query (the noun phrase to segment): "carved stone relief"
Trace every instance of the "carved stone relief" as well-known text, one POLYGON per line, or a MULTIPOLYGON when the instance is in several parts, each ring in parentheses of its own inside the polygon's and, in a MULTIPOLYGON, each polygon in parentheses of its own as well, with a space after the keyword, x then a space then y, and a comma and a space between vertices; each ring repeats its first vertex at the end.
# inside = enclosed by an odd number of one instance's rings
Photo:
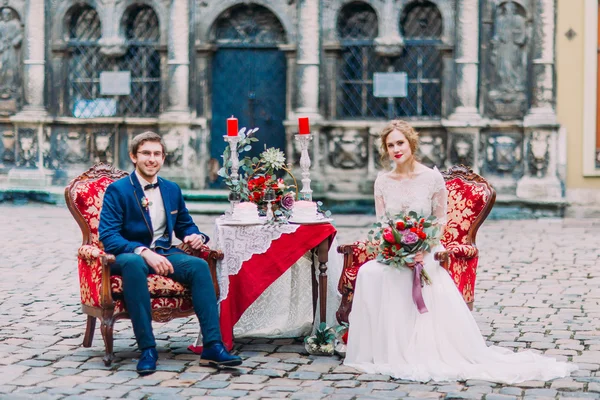
POLYGON ((16 112, 21 96, 22 81, 21 76, 21 61, 23 34, 23 28, 16 12, 11 8, 3 6, 0 10, 0 114, 8 115, 16 112))
POLYGON ((342 131, 338 130, 332 131, 328 143, 328 156, 329 162, 334 168, 347 169, 354 169, 366 167, 367 161, 367 139, 358 129, 349 129, 342 131))
POLYGON ((37 167, 37 161, 38 147, 39 145, 37 139, 36 130, 27 128, 28 129, 19 129, 18 134, 18 152, 17 165, 25 167, 37 167))
POLYGON ((104 163, 113 164, 114 160, 114 153, 112 141, 114 133, 110 131, 98 131, 93 133, 92 157, 94 163, 102 162, 104 163))
POLYGON ((493 133, 481 136, 481 150, 483 153, 480 158, 483 162, 483 166, 482 170, 491 174, 502 175, 513 175, 517 176, 522 174, 522 136, 518 133, 510 133, 493 133))
POLYGON ((15 161, 15 136, 13 128, 9 126, 1 126, 1 137, 2 151, 0 155, 0 168, 14 165, 15 161))
POLYGON ((444 167, 446 159, 446 148, 444 139, 441 133, 432 133, 428 135, 422 135, 420 138, 419 151, 419 155, 422 163, 426 165, 430 168, 436 166, 441 169, 444 167))
POLYGON ((531 135, 528 145, 528 166, 531 175, 540 178, 544 177, 547 172, 549 160, 550 135, 544 132, 534 131, 531 135))
POLYGON ((473 166, 474 162, 474 150, 473 135, 453 134, 451 139, 450 156, 450 164, 455 165, 462 164, 468 166, 473 166))
POLYGON ((490 39, 488 56, 489 60, 489 67, 487 73, 491 89, 488 93, 486 107, 489 114, 500 119, 511 119, 524 117, 527 107, 527 84, 528 58, 531 39, 531 26, 527 19, 527 12, 523 5, 513 0, 499 2, 496 6, 492 16, 493 26, 490 39))

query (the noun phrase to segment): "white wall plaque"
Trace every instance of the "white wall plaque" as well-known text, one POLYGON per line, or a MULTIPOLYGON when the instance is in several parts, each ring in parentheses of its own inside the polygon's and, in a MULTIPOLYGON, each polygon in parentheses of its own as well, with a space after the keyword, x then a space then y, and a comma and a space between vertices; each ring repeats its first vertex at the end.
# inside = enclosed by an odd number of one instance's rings
POLYGON ((131 94, 131 75, 130 71, 104 71, 100 73, 100 94, 103 95, 126 95, 126 96, 131 94))
POLYGON ((395 97, 407 97, 407 85, 408 81, 406 72, 391 72, 389 73, 374 73, 373 77, 374 87, 374 96, 386 98, 395 97))

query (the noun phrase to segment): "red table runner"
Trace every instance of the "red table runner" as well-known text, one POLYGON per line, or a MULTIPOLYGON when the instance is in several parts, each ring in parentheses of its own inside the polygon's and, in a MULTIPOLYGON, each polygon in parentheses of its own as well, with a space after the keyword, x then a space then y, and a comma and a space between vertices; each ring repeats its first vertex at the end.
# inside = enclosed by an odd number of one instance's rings
POLYGON ((229 351, 233 346, 233 328, 246 310, 265 290, 289 269, 304 254, 315 247, 329 237, 331 242, 335 236, 337 230, 330 224, 319 224, 317 225, 302 225, 293 234, 284 234, 278 239, 273 241, 265 253, 253 255, 248 261, 244 262, 238 274, 229 276, 229 290, 227 298, 220 303, 220 325, 223 343, 229 351))

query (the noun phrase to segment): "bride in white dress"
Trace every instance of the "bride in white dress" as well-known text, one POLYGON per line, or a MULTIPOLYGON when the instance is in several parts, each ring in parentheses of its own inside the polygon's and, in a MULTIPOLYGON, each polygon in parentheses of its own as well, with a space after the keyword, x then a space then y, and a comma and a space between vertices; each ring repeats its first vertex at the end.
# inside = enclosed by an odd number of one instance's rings
MULTIPOLYGON (((444 249, 441 244, 422 256, 423 264, 433 283, 421 289, 428 312, 420 314, 412 299, 413 271, 408 268, 399 269, 373 260, 360 267, 356 283, 352 311, 349 317, 349 334, 345 365, 370 373, 388 374, 396 378, 426 382, 430 380, 447 381, 474 379, 506 383, 514 383, 530 380, 548 380, 569 375, 578 366, 526 351, 515 353, 507 349, 494 346, 488 347, 471 313, 448 273, 433 258, 434 253, 444 249)), ((413 211, 426 216, 435 215, 442 226, 446 221, 447 195, 443 178, 437 169, 432 170, 416 161, 414 157, 418 144, 418 133, 404 121, 396 120, 389 123, 381 133, 382 160, 392 160, 395 167, 392 171, 380 174, 375 183, 375 201, 377 218, 413 211)))

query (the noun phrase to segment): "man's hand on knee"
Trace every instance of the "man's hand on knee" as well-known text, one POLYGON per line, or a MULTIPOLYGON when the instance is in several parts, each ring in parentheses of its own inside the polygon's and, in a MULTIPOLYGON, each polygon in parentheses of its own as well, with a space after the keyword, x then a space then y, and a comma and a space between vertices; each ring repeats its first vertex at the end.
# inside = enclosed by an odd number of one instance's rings
POLYGON ((165 276, 174 272, 173 266, 169 260, 165 257, 156 253, 149 249, 145 249, 141 254, 141 255, 149 266, 159 275, 165 276))

